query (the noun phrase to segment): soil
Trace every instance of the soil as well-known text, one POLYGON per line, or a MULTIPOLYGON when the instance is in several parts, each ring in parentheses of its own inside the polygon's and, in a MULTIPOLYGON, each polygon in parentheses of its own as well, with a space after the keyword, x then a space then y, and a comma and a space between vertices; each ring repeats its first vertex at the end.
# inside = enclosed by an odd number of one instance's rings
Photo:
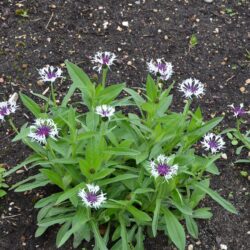
MULTIPOLYGON (((1 67, 0 78, 0 100, 6 100, 13 91, 22 91, 30 95, 32 91, 41 94, 48 86, 38 81, 37 69, 49 64, 63 66, 64 59, 68 59, 82 67, 91 76, 95 75, 89 57, 99 50, 116 52, 119 60, 109 76, 109 83, 126 81, 128 86, 142 87, 147 73, 146 62, 152 58, 164 58, 173 63, 175 73, 172 79, 177 81, 191 77, 196 77, 206 84, 206 95, 201 99, 194 102, 194 107, 200 105, 206 118, 221 115, 225 115, 221 128, 233 127, 236 121, 228 111, 228 105, 232 103, 244 103, 249 107, 250 93, 249 77, 250 59, 246 49, 250 50, 250 4, 248 0, 223 1, 219 0, 209 4, 201 0, 156 0, 124 1, 110 0, 84 0, 66 1, 60 0, 48 1, 24 0, 20 1, 8 0, 0 1, 0 63, 1 67), (198 44, 193 47, 188 43, 192 34, 196 35, 198 44), (28 11, 28 18, 15 14, 21 9, 28 11), (128 27, 122 25, 123 21, 128 21, 128 27)), ((220 244, 225 244, 229 250, 250 250, 249 233, 249 180, 240 175, 241 170, 249 171, 249 166, 236 164, 235 148, 227 140, 227 158, 218 162, 221 174, 212 178, 212 186, 233 203, 239 211, 238 215, 231 215, 209 199, 204 200, 204 205, 211 205, 214 215, 210 221, 199 221, 200 235, 195 241, 188 237, 189 250, 193 244, 194 249, 220 249, 220 244)), ((56 230, 49 230, 43 237, 34 238, 37 211, 33 207, 36 200, 51 191, 47 188, 25 193, 16 193, 10 191, 7 196, 0 200, 0 239, 0 250, 42 249, 56 249, 55 244, 56 230)), ((21 143, 12 143, 13 132, 5 122, 0 128, 0 162, 8 168, 14 166, 28 156, 29 152, 21 143)), ((145 249, 175 249, 167 246, 167 239, 160 234, 156 239, 146 239, 145 249)), ((26 121, 32 121, 32 117, 20 103, 19 109, 14 118, 18 128, 26 121)), ((183 99, 175 88, 172 110, 180 110, 183 106, 183 99)), ((23 173, 17 173, 7 180, 10 185, 28 176, 29 172, 24 169, 23 173)), ((57 87, 59 94, 63 95, 71 82, 64 80, 57 87)), ((70 242, 60 249, 72 249, 70 242)), ((87 249, 93 249, 90 244, 87 249)), ((247 151, 243 156, 247 157, 247 151)))

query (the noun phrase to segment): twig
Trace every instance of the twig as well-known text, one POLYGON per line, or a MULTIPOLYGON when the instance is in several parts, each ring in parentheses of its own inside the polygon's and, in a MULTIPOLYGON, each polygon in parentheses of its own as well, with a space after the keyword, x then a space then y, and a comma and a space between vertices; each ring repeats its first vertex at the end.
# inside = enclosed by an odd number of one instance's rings
POLYGON ((45 25, 45 29, 47 29, 54 15, 54 13, 53 11, 48 22, 46 26, 45 25))
POLYGON ((232 75, 231 77, 226 80, 226 82, 227 82, 234 78, 235 76, 236 75, 232 75))
POLYGON ((15 214, 17 215, 5 216, 4 215, 0 218, 2 219, 6 219, 16 217, 21 215, 23 214, 15 214))

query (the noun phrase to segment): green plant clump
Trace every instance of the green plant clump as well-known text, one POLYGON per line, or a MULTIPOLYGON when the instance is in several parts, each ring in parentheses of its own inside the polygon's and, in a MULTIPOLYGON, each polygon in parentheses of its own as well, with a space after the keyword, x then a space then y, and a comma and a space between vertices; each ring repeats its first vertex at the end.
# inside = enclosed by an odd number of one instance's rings
MULTIPOLYGON (((62 246, 69 238, 73 237, 73 246, 78 247, 82 241, 95 240, 95 249, 110 249, 115 250, 144 249, 143 243, 146 236, 155 237, 160 230, 179 249, 184 249, 186 244, 186 232, 195 238, 199 237, 196 219, 209 219, 213 216, 209 207, 199 207, 200 203, 207 194, 229 212, 236 213, 235 207, 209 187, 211 174, 220 174, 214 162, 220 157, 220 153, 210 154, 202 156, 195 151, 200 140, 223 119, 219 117, 205 122, 199 107, 193 112, 190 107, 192 99, 188 99, 182 112, 175 112, 169 109, 173 98, 170 93, 173 84, 166 89, 162 87, 162 80, 158 77, 156 82, 149 74, 140 95, 135 89, 129 88, 123 83, 105 86, 108 67, 102 67, 102 78, 100 82, 92 80, 75 64, 65 61, 72 84, 60 104, 56 100, 56 91, 51 83, 51 98, 36 94, 45 102, 43 108, 26 95, 20 92, 21 101, 37 120, 30 127, 26 122, 12 141, 22 140, 33 152, 27 159, 7 172, 5 177, 26 165, 27 169, 36 168, 38 174, 32 175, 13 186, 16 192, 23 192, 40 187, 54 185, 58 187, 58 191, 41 199, 34 205, 39 211, 37 217, 38 228, 36 232, 37 237, 43 235, 47 229, 55 225, 60 225, 56 240, 57 247, 62 246), (80 94, 81 100, 73 101, 73 93, 80 94)), ((54 77, 55 72, 52 68, 48 79, 54 77)))

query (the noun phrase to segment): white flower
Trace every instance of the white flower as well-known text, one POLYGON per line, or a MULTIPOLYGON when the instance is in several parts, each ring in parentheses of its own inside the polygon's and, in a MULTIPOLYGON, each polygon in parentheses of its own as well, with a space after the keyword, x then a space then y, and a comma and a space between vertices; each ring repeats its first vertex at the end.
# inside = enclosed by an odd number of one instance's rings
POLYGON ((179 85, 179 90, 185 94, 183 95, 187 98, 192 98, 193 95, 197 97, 201 97, 199 96, 204 95, 204 84, 202 84, 199 80, 190 78, 185 80, 179 85))
POLYGON ((241 102, 240 106, 234 106, 234 104, 229 105, 230 108, 231 106, 232 112, 233 112, 235 117, 237 118, 238 116, 241 117, 247 114, 248 113, 249 113, 249 111, 247 112, 244 108, 244 104, 242 103, 241 102))
POLYGON ((114 53, 105 51, 107 52, 97 52, 92 59, 92 63, 96 63, 97 65, 98 66, 94 66, 93 69, 98 71, 100 73, 103 67, 107 66, 110 70, 110 66, 114 64, 114 62, 116 59, 116 55, 114 53))
POLYGON ((209 133, 205 135, 203 141, 201 142, 205 150, 209 151, 210 150, 213 154, 219 151, 224 148, 225 143, 221 136, 220 135, 216 135, 212 133, 209 133))
POLYGON ((37 120, 36 118, 34 125, 30 126, 30 133, 27 135, 32 138, 32 140, 36 141, 43 144, 46 144, 48 136, 55 140, 57 139, 54 137, 58 136, 58 129, 56 125, 52 119, 44 119, 38 118, 37 120))
POLYGON ((104 104, 104 105, 97 106, 96 109, 96 113, 102 117, 106 117, 111 118, 109 117, 113 116, 114 112, 115 112, 115 108, 111 106, 107 105, 104 104))
POLYGON ((156 61, 152 60, 149 60, 151 61, 147 63, 148 69, 149 72, 155 75, 159 75, 162 80, 167 80, 172 76, 173 72, 173 67, 171 63, 170 62, 166 62, 163 58, 161 59, 156 59, 156 61))
POLYGON ((78 194, 81 198, 86 207, 94 208, 97 209, 101 207, 101 206, 106 200, 105 194, 101 191, 99 186, 91 184, 86 184, 87 188, 86 192, 85 189, 80 190, 78 194))
POLYGON ((53 82, 58 78, 62 77, 62 72, 61 68, 48 65, 43 68, 38 70, 38 71, 40 75, 40 79, 42 79, 42 81, 47 82, 53 82))
POLYGON ((169 162, 172 160, 168 157, 165 157, 167 156, 161 154, 161 155, 158 156, 156 160, 152 161, 151 160, 150 167, 151 175, 155 177, 156 178, 160 176, 165 178, 165 180, 169 180, 170 179, 175 175, 177 174, 178 169, 178 165, 173 165, 169 162))
POLYGON ((6 115, 7 116, 11 114, 11 113, 15 113, 15 112, 17 108, 16 101, 17 101, 17 97, 18 97, 17 93, 14 93, 10 98, 8 101, 0 102, 0 120, 3 121, 6 115))

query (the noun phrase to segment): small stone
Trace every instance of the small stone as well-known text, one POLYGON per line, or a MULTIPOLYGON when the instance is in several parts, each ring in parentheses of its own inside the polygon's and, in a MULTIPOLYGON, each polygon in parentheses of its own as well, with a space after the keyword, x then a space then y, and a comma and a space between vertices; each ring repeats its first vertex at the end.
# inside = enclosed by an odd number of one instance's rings
POLYGON ((193 250, 194 246, 191 244, 189 245, 188 246, 188 250, 193 250))
POLYGON ((25 171, 23 170, 17 170, 16 173, 19 174, 23 173, 25 171))
POLYGON ((127 65, 131 66, 133 64, 131 63, 133 62, 129 61, 128 60, 127 65))
POLYGON ((223 159, 227 160, 227 154, 226 153, 222 153, 221 156, 223 159))
POLYGON ((44 85, 44 82, 42 80, 38 80, 37 83, 37 85, 42 86, 44 85))
POLYGON ((214 28, 216 29, 212 32, 215 34, 218 34, 219 32, 219 28, 214 28))
POLYGON ((28 65, 29 64, 22 64, 22 69, 27 69, 28 65))
POLYGON ((109 22, 108 21, 104 21, 103 24, 104 29, 107 29, 108 27, 109 22))
POLYGON ((123 21, 122 24, 122 26, 127 27, 129 27, 129 22, 127 21, 123 21))
POLYGON ((201 245, 201 241, 200 240, 195 243, 197 245, 201 245))
POLYGON ((168 40, 169 39, 167 35, 165 35, 164 38, 164 40, 168 40))
POLYGON ((49 8, 56 9, 56 5, 53 4, 49 6, 51 7, 49 8))
POLYGON ((117 30, 121 32, 123 29, 119 26, 118 25, 117 30))
POLYGON ((122 49, 118 47, 117 50, 120 52, 122 49))
POLYGON ((227 250, 227 245, 223 244, 220 244, 220 249, 223 250, 227 250))
POLYGON ((4 78, 1 77, 0 79, 0 83, 4 83, 4 78))
POLYGON ((160 29, 158 29, 158 33, 161 33, 163 31, 160 29))
POLYGON ((204 2, 208 3, 212 3, 214 1, 212 0, 204 0, 204 2))
POLYGON ((250 84, 250 78, 245 81, 246 85, 250 84))
POLYGON ((248 231, 247 234, 250 235, 250 231, 248 231))
POLYGON ((242 93, 244 93, 246 89, 244 88, 246 87, 240 87, 241 94, 242 93))

